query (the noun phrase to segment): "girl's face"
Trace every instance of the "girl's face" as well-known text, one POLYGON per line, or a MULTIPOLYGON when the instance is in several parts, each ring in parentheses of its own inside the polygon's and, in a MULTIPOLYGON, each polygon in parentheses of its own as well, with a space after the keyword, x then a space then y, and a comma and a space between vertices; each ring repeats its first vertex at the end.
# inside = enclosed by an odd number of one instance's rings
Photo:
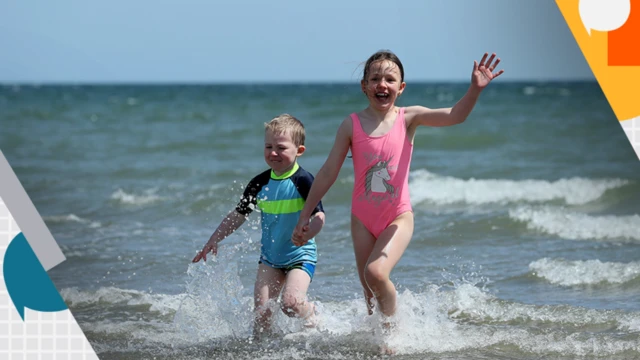
POLYGON ((387 111, 393 108, 397 98, 403 91, 406 84, 401 79, 401 75, 400 70, 394 62, 387 60, 371 63, 367 76, 361 83, 362 90, 366 95, 370 102, 370 106, 379 111, 387 111))

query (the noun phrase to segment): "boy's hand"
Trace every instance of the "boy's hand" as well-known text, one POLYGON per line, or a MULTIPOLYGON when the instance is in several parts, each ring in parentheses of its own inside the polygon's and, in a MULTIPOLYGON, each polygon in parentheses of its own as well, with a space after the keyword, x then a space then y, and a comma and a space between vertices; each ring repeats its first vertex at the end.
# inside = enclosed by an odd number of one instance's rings
POLYGON ((301 246, 305 244, 310 238, 307 234, 309 230, 309 219, 300 218, 296 226, 292 235, 292 242, 297 246, 301 246))
POLYGON ((504 70, 500 70, 495 73, 493 72, 497 66, 500 62, 500 58, 495 58, 497 54, 493 53, 490 57, 485 64, 485 60, 487 59, 488 53, 485 53, 482 58, 479 64, 474 60, 474 66, 473 68, 471 82, 473 86, 481 90, 485 87, 494 79, 500 75, 504 72, 504 70))
POLYGON ((292 242, 297 246, 301 246, 306 244, 311 237, 308 233, 309 229, 309 225, 305 226, 304 226, 301 233, 294 233, 293 237, 292 238, 292 242))
POLYGON ((218 246, 217 242, 207 242, 201 251, 193 258, 192 262, 194 263, 199 262, 202 258, 206 263, 206 257, 209 252, 213 252, 213 255, 217 255, 217 250, 218 246))

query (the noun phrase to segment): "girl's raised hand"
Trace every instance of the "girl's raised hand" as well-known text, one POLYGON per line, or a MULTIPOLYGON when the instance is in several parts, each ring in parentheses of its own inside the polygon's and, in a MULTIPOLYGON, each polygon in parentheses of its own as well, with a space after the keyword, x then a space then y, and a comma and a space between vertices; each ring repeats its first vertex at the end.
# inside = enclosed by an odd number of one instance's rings
POLYGON ((500 62, 500 58, 496 58, 496 54, 494 53, 487 59, 488 53, 485 53, 481 59, 479 64, 474 59, 474 64, 471 81, 473 86, 475 86, 480 89, 482 89, 488 85, 492 80, 496 78, 504 72, 502 69, 494 73, 495 69, 500 62))

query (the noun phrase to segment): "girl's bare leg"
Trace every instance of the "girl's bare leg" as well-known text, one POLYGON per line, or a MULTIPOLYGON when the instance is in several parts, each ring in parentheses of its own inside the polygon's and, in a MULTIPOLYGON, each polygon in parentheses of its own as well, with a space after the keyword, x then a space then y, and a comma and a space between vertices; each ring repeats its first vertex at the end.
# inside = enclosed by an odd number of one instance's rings
POLYGON ((396 307, 396 290, 394 285, 390 280, 390 274, 392 270, 399 261, 408 246, 412 236, 414 228, 414 220, 412 212, 407 212, 398 216, 379 236, 375 242, 363 272, 364 278, 367 285, 376 299, 381 312, 384 316, 391 316, 395 313, 396 307))
POLYGON ((375 238, 358 218, 351 214, 351 232, 358 274, 360 281, 362 285, 369 315, 373 314, 374 305, 373 300, 374 296, 365 279, 365 268, 373 250, 376 242, 375 238))

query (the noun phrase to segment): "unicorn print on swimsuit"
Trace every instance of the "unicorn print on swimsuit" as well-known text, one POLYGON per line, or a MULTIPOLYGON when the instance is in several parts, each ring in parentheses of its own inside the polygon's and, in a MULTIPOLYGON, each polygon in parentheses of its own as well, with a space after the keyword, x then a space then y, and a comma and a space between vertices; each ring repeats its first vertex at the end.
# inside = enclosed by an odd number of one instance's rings
POLYGON ((391 180, 391 175, 389 171, 393 167, 389 165, 392 157, 387 160, 381 160, 370 167, 366 174, 365 183, 365 189, 364 200, 378 204, 385 200, 392 201, 397 195, 394 186, 388 182, 391 180))

